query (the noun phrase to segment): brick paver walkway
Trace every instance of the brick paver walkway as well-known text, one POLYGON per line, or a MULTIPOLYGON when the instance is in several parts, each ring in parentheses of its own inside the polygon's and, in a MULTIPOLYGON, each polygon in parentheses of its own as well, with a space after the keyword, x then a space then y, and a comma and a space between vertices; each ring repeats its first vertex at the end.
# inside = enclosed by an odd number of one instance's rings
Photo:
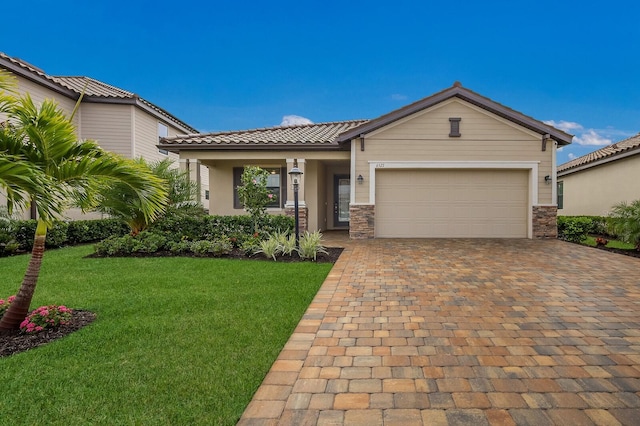
POLYGON ((640 425, 640 260, 558 241, 500 240, 377 240, 348 245, 241 418, 239 425, 445 425, 640 425))

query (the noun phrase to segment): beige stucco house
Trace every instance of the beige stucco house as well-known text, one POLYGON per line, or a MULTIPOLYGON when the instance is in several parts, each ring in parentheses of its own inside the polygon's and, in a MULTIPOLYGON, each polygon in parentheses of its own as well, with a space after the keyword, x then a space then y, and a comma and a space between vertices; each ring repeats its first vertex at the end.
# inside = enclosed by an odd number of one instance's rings
POLYGON ((179 154, 180 158, 200 162, 210 170, 211 214, 243 214, 236 192, 243 165, 258 165, 272 172, 268 187, 280 196, 270 212, 291 214, 293 210, 293 191, 286 175, 296 161, 303 174, 299 195, 303 227, 313 230, 349 229, 352 238, 421 237, 535 238, 556 236, 556 147, 569 144, 572 136, 484 97, 457 84, 443 91, 372 120, 336 122, 161 138, 159 148, 179 154))
POLYGON ((606 216, 610 210, 612 206, 621 202, 629 202, 640 199, 640 134, 607 146, 558 166, 558 214, 567 216, 582 215, 606 216))
MULTIPOLYGON (((178 155, 157 149, 157 144, 160 137, 192 133, 196 130, 170 113, 133 93, 88 77, 65 77, 48 75, 42 70, 28 63, 0 52, 0 69, 6 70, 15 77, 19 94, 28 93, 37 104, 47 98, 55 100, 64 111, 70 116, 80 96, 84 92, 80 106, 74 117, 74 121, 79 139, 94 139, 103 149, 114 152, 128 158, 142 157, 150 162, 170 158, 174 160, 176 165, 190 170, 193 179, 201 183, 200 200, 208 209, 208 170, 196 162, 191 163, 184 159, 180 164, 178 155)), ((77 211, 71 209, 67 215, 72 218, 80 217, 77 211)), ((6 200, 0 193, 0 203, 6 204, 6 200)), ((36 212, 25 212, 25 217, 29 217, 36 212)))

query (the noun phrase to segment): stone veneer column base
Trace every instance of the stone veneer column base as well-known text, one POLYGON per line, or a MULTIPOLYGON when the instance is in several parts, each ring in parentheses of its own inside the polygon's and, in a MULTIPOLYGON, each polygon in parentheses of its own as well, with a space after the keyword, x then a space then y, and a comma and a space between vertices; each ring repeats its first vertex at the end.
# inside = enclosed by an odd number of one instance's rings
POLYGON ((553 239, 557 238, 557 206, 533 206, 532 211, 532 219, 533 217, 532 230, 533 238, 538 239, 553 239))
MULTIPOLYGON (((304 232, 308 230, 307 220, 308 212, 308 208, 305 206, 299 206, 299 229, 300 233, 304 232)), ((295 207, 285 207, 285 215, 294 218, 295 216, 295 207)))
POLYGON ((373 239, 375 235, 375 205, 350 205, 350 227, 349 231, 351 239, 373 239))

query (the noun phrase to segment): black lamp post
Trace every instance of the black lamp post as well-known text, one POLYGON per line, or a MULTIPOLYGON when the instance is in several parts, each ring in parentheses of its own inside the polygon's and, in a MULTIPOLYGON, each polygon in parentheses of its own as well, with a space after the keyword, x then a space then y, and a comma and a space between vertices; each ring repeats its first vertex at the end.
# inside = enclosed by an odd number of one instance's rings
POLYGON ((294 206, 295 228, 295 235, 296 247, 299 247, 299 208, 298 193, 300 181, 300 178, 303 173, 297 166, 297 161, 295 161, 293 167, 288 173, 291 177, 293 185, 294 195, 294 206))

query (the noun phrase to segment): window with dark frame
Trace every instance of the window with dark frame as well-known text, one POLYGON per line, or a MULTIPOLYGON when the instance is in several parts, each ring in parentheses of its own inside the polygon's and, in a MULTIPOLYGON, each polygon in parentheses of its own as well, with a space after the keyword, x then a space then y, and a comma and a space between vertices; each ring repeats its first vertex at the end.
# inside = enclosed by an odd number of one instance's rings
POLYGON ((557 184, 557 208, 559 209, 563 209, 563 181, 558 181, 557 184))
MULTIPOLYGON (((168 135, 168 127, 164 124, 160 122, 158 122, 157 131, 158 129, 158 139, 169 136, 168 135)), ((164 155, 168 155, 168 151, 163 149, 159 149, 159 153, 160 153, 164 155)))
MULTIPOLYGON (((268 205, 266 206, 269 208, 283 208, 286 202, 286 169, 284 168, 263 167, 269 174, 267 181, 267 188, 275 195, 276 200, 268 205)), ((242 183, 241 179, 244 168, 242 167, 233 167, 233 199, 234 209, 242 209, 243 205, 240 201, 237 189, 242 183)))
POLYGON ((450 132, 449 137, 461 137, 460 128, 460 124, 461 118, 449 118, 450 124, 450 132))

